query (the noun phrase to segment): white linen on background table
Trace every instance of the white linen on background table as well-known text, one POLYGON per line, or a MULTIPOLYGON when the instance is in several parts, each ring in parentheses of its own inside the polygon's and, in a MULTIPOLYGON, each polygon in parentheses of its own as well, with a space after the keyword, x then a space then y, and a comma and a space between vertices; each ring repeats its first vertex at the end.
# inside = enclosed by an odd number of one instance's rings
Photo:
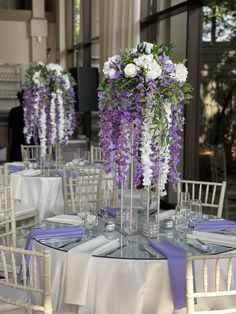
MULTIPOLYGON (((33 207, 37 209, 39 214, 39 221, 40 221, 49 216, 52 215, 62 214, 64 211, 64 203, 62 181, 61 177, 50 177, 32 176, 28 176, 20 176, 20 186, 18 186, 16 192, 14 189, 14 195, 15 205, 16 211, 20 211, 26 208, 31 208, 33 207)), ((18 174, 10 174, 14 177, 18 174)))
MULTIPOLYGON (((52 284, 53 310, 71 310, 76 313, 81 314, 164 314, 186 314, 185 308, 174 312, 172 301, 167 261, 166 259, 160 260, 143 260, 127 259, 105 258, 92 256, 90 263, 90 273, 88 283, 88 292, 86 305, 72 308, 64 302, 66 273, 65 266, 68 253, 46 247, 51 252, 52 260, 52 284)), ((216 298, 206 303, 204 300, 198 301, 197 310, 204 308, 210 309, 214 305, 224 304, 225 306, 233 302, 228 297, 216 298)), ((34 241, 34 249, 41 251, 45 250, 46 246, 34 241)), ((196 275, 196 284, 202 285, 202 278, 196 275)), ((75 285, 79 280, 79 276, 74 277, 75 285)), ((197 275, 200 265, 197 264, 195 270, 197 275)), ((236 298, 234 301, 236 308, 236 298)))

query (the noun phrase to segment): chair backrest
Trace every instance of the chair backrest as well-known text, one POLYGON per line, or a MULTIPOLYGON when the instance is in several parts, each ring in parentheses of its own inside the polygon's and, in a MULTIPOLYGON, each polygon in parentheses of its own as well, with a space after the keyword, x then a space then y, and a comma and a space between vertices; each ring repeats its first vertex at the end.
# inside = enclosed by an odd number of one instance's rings
POLYGON ((4 163, 4 167, 1 167, 0 170, 0 186, 8 185, 10 182, 10 178, 8 170, 7 163, 4 163))
POLYGON ((33 163, 31 164, 36 164, 37 161, 39 161, 41 148, 40 149, 40 145, 21 145, 21 149, 22 161, 24 162, 33 163))
POLYGON ((101 199, 102 168, 101 167, 71 166, 65 166, 63 172, 63 181, 64 201, 65 207, 64 209, 65 213, 73 213, 77 212, 82 205, 87 203, 91 203, 96 204, 96 208, 98 209, 100 205, 101 199))
POLYGON ((233 287, 233 281, 236 275, 236 253, 232 254, 211 255, 197 256, 192 256, 188 252, 186 259, 186 276, 187 298, 187 314, 202 313, 215 313, 213 314, 222 313, 236 313, 236 307, 226 309, 224 306, 226 306, 223 300, 220 303, 222 306, 221 310, 217 305, 217 309, 212 309, 213 306, 211 306, 211 310, 207 309, 203 310, 195 310, 194 301, 195 297, 197 300, 204 297, 204 304, 207 304, 209 299, 215 297, 223 297, 227 296, 232 297, 232 295, 235 300, 236 295, 236 291, 233 287), (195 286, 196 288, 194 292, 193 266, 194 264, 195 272, 197 267, 197 274, 198 282, 201 282, 202 288, 197 283, 195 286))
POLYGON ((191 180, 180 180, 177 185, 177 193, 178 205, 180 201, 180 193, 184 191, 189 192, 192 200, 197 199, 201 200, 203 208, 208 209, 208 214, 211 208, 217 216, 218 218, 222 217, 222 213, 223 209, 224 201, 226 186, 226 182, 224 181, 220 183, 218 182, 193 181, 191 180))
POLYGON ((212 181, 217 182, 227 181, 227 169, 225 152, 224 147, 221 145, 217 145, 219 146, 213 146, 212 149, 212 153, 210 156, 210 157, 211 177, 212 181))
POLYGON ((92 164, 95 163, 102 163, 103 161, 102 148, 99 146, 91 145, 90 148, 90 160, 92 164))
POLYGON ((25 250, 12 247, 0 246, 0 258, 3 276, 0 281, 0 286, 4 286, 0 291, 0 301, 8 304, 12 304, 25 309, 31 309, 37 311, 41 311, 47 314, 52 314, 51 285, 51 261, 49 252, 38 252, 30 250, 25 250), (19 293, 17 293, 17 298, 14 298, 14 293, 4 295, 4 287, 8 287, 16 289, 19 292, 33 294, 39 296, 37 299, 41 299, 43 304, 35 304, 31 302, 31 298, 27 298, 27 300, 19 299, 19 293), (43 268, 39 281, 38 278, 37 265, 41 265, 43 268), (18 272, 18 267, 16 263, 17 260, 21 260, 20 276, 18 272), (11 263, 7 263, 10 255, 11 263))
POLYGON ((8 185, 0 186, 0 238, 1 244, 9 246, 16 246, 16 222, 14 204, 12 185, 10 184, 8 185))

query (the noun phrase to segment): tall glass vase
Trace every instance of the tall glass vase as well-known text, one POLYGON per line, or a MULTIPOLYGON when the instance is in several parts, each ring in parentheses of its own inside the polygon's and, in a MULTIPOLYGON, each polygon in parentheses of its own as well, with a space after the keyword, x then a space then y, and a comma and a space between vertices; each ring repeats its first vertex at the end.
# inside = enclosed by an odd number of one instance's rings
POLYGON ((55 145, 55 168, 56 170, 60 170, 62 167, 62 159, 61 148, 61 144, 59 143, 55 145))

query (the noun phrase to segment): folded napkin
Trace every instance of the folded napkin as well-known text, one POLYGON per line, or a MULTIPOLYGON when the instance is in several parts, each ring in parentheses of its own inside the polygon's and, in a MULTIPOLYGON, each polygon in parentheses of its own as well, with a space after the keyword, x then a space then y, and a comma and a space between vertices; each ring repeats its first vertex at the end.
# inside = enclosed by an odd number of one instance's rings
POLYGON ((157 242, 153 240, 149 240, 149 245, 157 250, 167 258, 168 262, 169 274, 172 294, 174 309, 176 310, 181 308, 186 307, 186 268, 185 270, 186 265, 185 261, 186 251, 182 248, 178 247, 175 243, 169 240, 164 240, 157 242))
POLYGON ((120 246, 119 239, 110 240, 106 239, 103 235, 97 237, 78 245, 70 250, 67 254, 66 284, 65 289, 65 297, 64 302, 66 303, 80 305, 85 305, 86 303, 88 284, 90 268, 91 256, 101 254, 106 254, 112 251, 120 246))
POLYGON ((187 234, 187 238, 190 239, 197 239, 205 243, 218 244, 216 245, 226 246, 232 248, 236 247, 236 236, 234 236, 219 234, 211 232, 194 231, 190 234, 191 233, 187 234))
MULTIPOLYGON (((27 240, 26 238, 25 249, 28 250, 32 250, 32 245, 33 239, 59 238, 62 237, 71 236, 75 236, 82 237, 84 232, 80 227, 75 226, 71 227, 56 228, 40 229, 33 229, 28 235, 27 240)), ((26 268, 28 272, 29 263, 29 259, 30 257, 26 255, 25 259, 26 261, 26 268)), ((19 277, 21 280, 22 276, 22 275, 20 270, 19 277)))
POLYGON ((211 220, 207 220, 201 221, 197 223, 190 224, 190 226, 197 230, 207 230, 211 231, 216 230, 236 229, 236 222, 234 221, 227 220, 223 219, 209 219, 211 220))
POLYGON ((23 165, 17 165, 11 164, 7 166, 8 171, 13 172, 17 172, 21 171, 25 169, 25 166, 23 165))
POLYGON ((116 217, 117 212, 120 211, 120 208, 109 208, 108 211, 108 215, 114 217, 116 217))
POLYGON ((46 218, 45 220, 51 222, 61 223, 68 224, 80 225, 82 224, 82 220, 79 216, 75 215, 70 215, 60 214, 62 215, 58 215, 46 218))

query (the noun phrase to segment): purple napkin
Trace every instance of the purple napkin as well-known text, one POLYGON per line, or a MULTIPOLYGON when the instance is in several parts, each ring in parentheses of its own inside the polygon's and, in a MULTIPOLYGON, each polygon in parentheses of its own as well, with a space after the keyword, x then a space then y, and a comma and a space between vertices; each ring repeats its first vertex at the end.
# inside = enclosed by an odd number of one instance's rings
POLYGON ((109 208, 108 211, 108 215, 114 217, 116 217, 117 212, 121 209, 117 208, 109 208))
POLYGON ((176 310, 181 308, 186 307, 186 268, 185 270, 186 265, 185 261, 186 251, 182 248, 178 247, 175 243, 169 240, 164 240, 157 242, 153 240, 149 240, 149 245, 157 250, 167 258, 169 271, 170 280, 174 309, 176 310))
MULTIPOLYGON (((28 235, 27 240, 26 238, 25 249, 28 250, 32 250, 32 245, 33 239, 38 239, 57 238, 69 236, 74 237, 72 236, 78 237, 82 237, 84 232, 80 227, 76 226, 72 226, 68 227, 57 228, 39 229, 33 229, 28 235)), ((26 267, 28 270, 29 264, 29 260, 30 256, 26 255, 25 257, 26 263, 26 267)), ((22 279, 22 274, 20 269, 19 278, 22 279)))
POLYGON ((23 165, 9 165, 7 166, 8 170, 8 171, 12 172, 16 172, 21 171, 25 169, 25 166, 23 165))
POLYGON ((202 230, 206 231, 207 230, 211 231, 218 230, 232 229, 236 229, 236 222, 234 221, 227 220, 221 219, 214 219, 210 220, 207 220, 201 221, 196 224, 193 225, 194 229, 198 230, 202 230))

